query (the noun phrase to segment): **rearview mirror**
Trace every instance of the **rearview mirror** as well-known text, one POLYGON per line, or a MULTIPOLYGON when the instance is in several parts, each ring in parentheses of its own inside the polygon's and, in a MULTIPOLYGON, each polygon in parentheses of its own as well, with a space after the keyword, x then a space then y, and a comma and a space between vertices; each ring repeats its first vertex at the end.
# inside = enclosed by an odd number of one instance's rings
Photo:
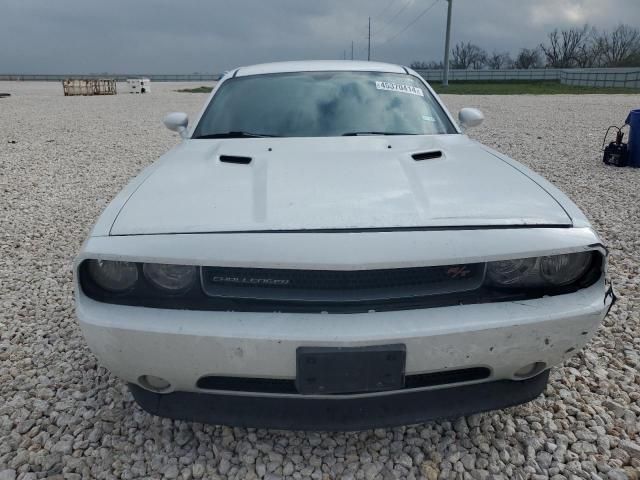
POLYGON ((163 121, 164 125, 170 130, 178 132, 183 139, 187 137, 188 115, 182 112, 173 112, 166 115, 163 121))
POLYGON ((475 108, 464 108, 460 110, 458 117, 460 124, 464 130, 480 125, 483 121, 484 117, 483 113, 479 110, 475 108))

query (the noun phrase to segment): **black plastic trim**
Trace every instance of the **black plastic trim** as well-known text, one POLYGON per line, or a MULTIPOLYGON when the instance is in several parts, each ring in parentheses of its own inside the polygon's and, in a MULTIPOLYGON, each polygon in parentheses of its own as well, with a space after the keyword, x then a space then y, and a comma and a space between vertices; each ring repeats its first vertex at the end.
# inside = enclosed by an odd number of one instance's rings
POLYGON ((266 233, 279 234, 302 233, 376 233, 383 232, 448 231, 503 230, 536 229, 554 229, 561 228, 566 229, 573 228, 571 224, 524 224, 520 225, 482 225, 460 226, 421 226, 399 227, 374 227, 352 228, 298 229, 277 229, 255 230, 233 230, 211 231, 177 232, 142 233, 122 234, 110 234, 109 236, 117 237, 136 236, 173 235, 201 235, 205 234, 209 235, 230 234, 262 234, 266 233))
POLYGON ((438 389, 401 391, 382 394, 327 397, 242 395, 238 394, 177 392, 166 394, 153 393, 133 384, 128 385, 135 400, 146 411, 155 415, 189 421, 245 427, 326 431, 352 431, 421 423, 439 419, 450 419, 479 412, 505 408, 533 400, 543 392, 548 382, 549 370, 523 381, 501 380, 438 389))
MULTIPOLYGON (((197 387, 204 390, 229 391, 262 394, 269 393, 274 394, 299 394, 295 379, 257 378, 245 377, 214 376, 204 376, 197 381, 197 387)), ((492 372, 486 367, 469 368, 409 375, 405 376, 404 390, 439 386, 456 383, 461 383, 486 379, 492 372)))
POLYGON ((405 389, 410 389, 439 386, 443 385, 468 382, 482 380, 488 378, 491 374, 490 368, 485 367, 474 367, 472 368, 458 369, 410 375, 405 376, 405 389))
POLYGON ((442 151, 438 150, 433 150, 435 151, 431 151, 416 153, 412 155, 413 160, 419 161, 437 159, 442 157, 442 151))
POLYGON ((377 296, 365 298, 331 297, 310 297, 306 299, 294 296, 275 298, 259 298, 259 292, 252 298, 228 296, 209 296, 203 291, 202 282, 197 282, 187 291, 174 295, 169 295, 153 287, 142 275, 142 264, 138 263, 140 281, 131 289, 122 293, 113 293, 100 288, 93 280, 88 270, 88 260, 83 261, 79 267, 79 283, 82 290, 90 299, 105 303, 152 308, 209 311, 319 313, 347 314, 352 313, 366 313, 372 311, 395 311, 511 301, 521 301, 576 292, 593 284, 602 276, 603 256, 594 250, 590 268, 580 280, 568 286, 549 288, 528 288, 516 289, 500 288, 484 285, 473 290, 436 294, 419 294, 403 296, 385 295, 383 290, 377 296))
POLYGON ((305 302, 323 302, 329 305, 338 303, 359 302, 378 302, 382 299, 386 301, 473 291, 481 287, 484 280, 486 263, 474 263, 472 264, 349 271, 325 270, 216 267, 205 266, 201 268, 201 280, 204 293, 212 298, 251 299, 258 299, 262 301, 305 302))
POLYGON ((298 394, 294 379, 259 378, 241 377, 215 376, 204 376, 198 380, 196 386, 201 389, 208 390, 246 392, 259 393, 298 394))
POLYGON ((242 156, 228 155, 220 155, 219 160, 224 163, 239 164, 246 165, 251 163, 252 159, 251 157, 242 156))

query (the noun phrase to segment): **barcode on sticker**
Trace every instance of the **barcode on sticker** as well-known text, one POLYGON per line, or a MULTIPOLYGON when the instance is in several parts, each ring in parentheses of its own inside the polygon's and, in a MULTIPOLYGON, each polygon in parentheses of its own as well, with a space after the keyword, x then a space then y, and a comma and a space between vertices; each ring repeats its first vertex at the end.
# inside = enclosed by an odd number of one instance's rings
POLYGON ((398 84, 390 82, 376 81, 376 88, 379 90, 383 90, 392 91, 411 94, 413 95, 424 96, 423 90, 420 88, 402 84, 398 84))

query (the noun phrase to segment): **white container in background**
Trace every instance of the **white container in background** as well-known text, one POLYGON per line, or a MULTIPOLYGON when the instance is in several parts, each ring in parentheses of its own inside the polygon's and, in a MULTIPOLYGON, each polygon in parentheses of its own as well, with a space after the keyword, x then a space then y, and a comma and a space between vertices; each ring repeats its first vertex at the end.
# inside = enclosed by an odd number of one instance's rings
POLYGON ((127 82, 129 93, 150 93, 150 80, 147 78, 132 78, 127 80, 127 82))

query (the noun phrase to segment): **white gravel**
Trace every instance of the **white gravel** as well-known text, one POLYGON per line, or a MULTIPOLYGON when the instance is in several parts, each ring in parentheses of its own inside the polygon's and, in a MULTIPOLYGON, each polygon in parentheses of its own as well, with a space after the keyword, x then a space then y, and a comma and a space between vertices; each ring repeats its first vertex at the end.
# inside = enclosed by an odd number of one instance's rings
POLYGON ((210 478, 415 479, 637 479, 640 474, 640 326, 639 322, 640 208, 640 171, 602 166, 599 149, 605 127, 620 123, 632 107, 639 108, 639 96, 444 96, 452 111, 464 106, 477 106, 486 113, 486 124, 472 132, 475 137, 537 170, 566 192, 584 209, 612 251, 611 274, 621 298, 588 348, 554 371, 545 395, 529 404, 497 412, 411 427, 353 433, 327 434, 240 429, 192 424, 153 417, 138 409, 124 385, 99 365, 87 348, 74 318, 71 267, 73 258, 97 216, 128 179, 179 140, 159 122, 166 112, 178 110, 196 114, 206 96, 173 92, 177 85, 153 83, 151 95, 65 98, 58 83, 0 83, 0 91, 14 94, 0 101, 0 401, 0 480, 55 479, 210 478))

